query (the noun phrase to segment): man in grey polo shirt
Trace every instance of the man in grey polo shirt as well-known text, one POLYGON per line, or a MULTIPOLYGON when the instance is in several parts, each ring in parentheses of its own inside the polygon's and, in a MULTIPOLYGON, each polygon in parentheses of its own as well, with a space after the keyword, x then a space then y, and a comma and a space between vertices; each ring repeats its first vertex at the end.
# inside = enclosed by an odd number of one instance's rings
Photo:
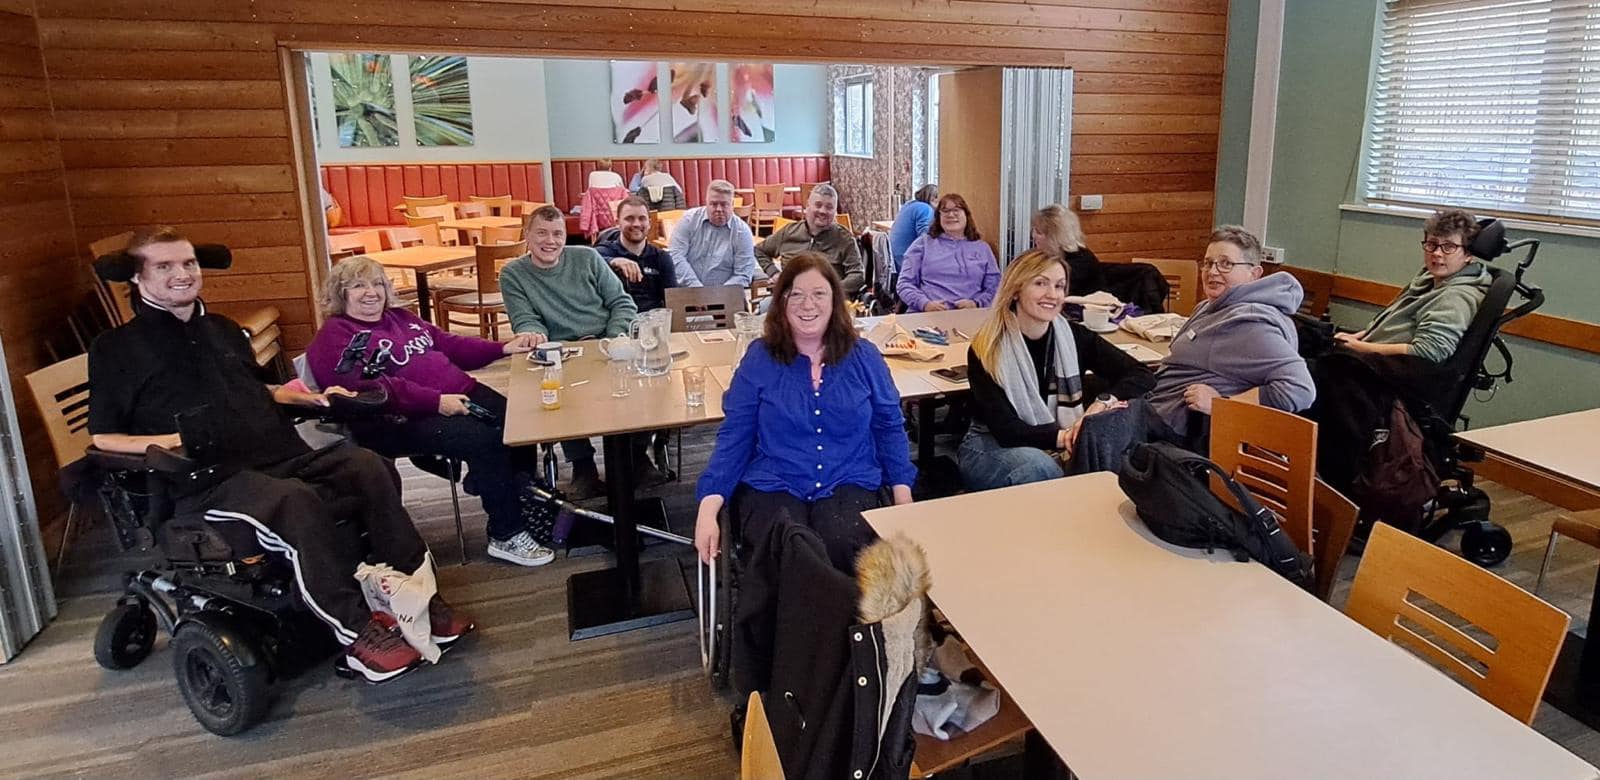
POLYGON ((745 222, 733 214, 734 186, 726 180, 715 180, 708 186, 704 206, 688 210, 677 224, 670 237, 668 251, 673 260, 678 287, 718 286, 727 285, 748 287, 756 270, 753 233, 745 222))

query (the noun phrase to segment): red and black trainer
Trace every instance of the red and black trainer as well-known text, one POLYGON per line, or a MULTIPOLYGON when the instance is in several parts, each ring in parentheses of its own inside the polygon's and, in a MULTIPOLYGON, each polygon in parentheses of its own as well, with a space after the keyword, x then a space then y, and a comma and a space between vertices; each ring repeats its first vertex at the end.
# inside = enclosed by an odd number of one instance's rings
POLYGON ((381 683, 395 678, 420 664, 423 660, 419 653, 407 643, 394 618, 386 613, 374 612, 366 626, 357 638, 346 650, 345 662, 348 669, 359 674, 371 683, 381 683))
POLYGON ((432 640, 442 648, 447 647, 475 628, 475 623, 465 612, 452 607, 436 594, 429 603, 429 611, 432 640))

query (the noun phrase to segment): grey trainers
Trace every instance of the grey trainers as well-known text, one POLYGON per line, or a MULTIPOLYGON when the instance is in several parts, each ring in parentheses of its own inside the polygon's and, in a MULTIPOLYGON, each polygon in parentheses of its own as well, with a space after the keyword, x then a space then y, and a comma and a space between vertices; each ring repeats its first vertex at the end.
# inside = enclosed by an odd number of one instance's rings
POLYGON ((555 551, 541 545, 525 530, 509 538, 504 540, 489 539, 487 552, 489 556, 524 566, 533 567, 545 565, 555 558, 555 551))

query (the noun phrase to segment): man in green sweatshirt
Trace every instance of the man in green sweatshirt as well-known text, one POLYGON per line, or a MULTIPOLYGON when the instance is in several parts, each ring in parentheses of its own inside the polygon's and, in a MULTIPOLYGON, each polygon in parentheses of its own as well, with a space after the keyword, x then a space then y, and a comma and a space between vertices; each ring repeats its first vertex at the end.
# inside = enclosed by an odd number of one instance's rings
MULTIPOLYGON (((532 336, 535 344, 548 340, 565 341, 618 336, 627 332, 638 309, 615 273, 592 247, 566 245, 565 220, 558 209, 545 205, 533 213, 526 235, 529 253, 508 263, 501 271, 500 284, 504 303, 514 334, 532 336)), ((573 471, 570 491, 573 498, 585 498, 606 494, 594 461, 594 446, 586 439, 562 442, 563 452, 573 471)))

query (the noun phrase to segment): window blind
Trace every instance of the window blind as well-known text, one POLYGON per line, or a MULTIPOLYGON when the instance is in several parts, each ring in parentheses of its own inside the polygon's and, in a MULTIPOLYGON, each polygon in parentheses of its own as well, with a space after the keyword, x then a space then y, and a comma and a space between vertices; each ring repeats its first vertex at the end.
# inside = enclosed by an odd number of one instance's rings
POLYGON ((1600 220, 1600 2, 1589 0, 1386 0, 1367 138, 1364 193, 1369 201, 1456 207, 1543 216, 1600 220))

